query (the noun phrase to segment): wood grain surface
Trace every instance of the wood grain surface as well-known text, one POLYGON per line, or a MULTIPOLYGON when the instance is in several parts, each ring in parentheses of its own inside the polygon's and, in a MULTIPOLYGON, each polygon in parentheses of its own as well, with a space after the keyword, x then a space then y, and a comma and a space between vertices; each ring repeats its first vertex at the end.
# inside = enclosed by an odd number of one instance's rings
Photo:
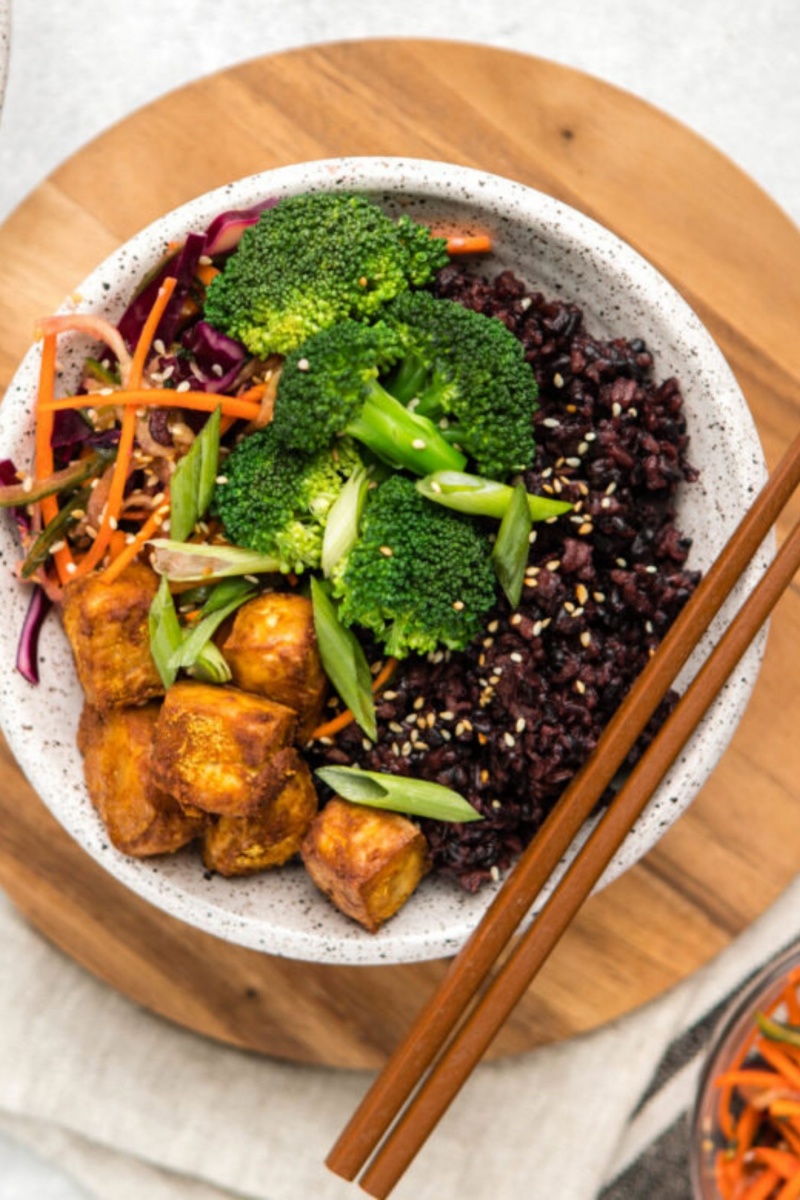
MULTIPOLYGON (((331 44, 252 61, 171 94, 137 112, 83 149, 27 198, 0 230, 0 387, 5 387, 29 342, 34 318, 53 309, 99 260, 150 220, 192 196, 241 176, 290 162, 343 154, 406 155, 457 162, 517 178, 565 200, 626 238, 668 276, 705 321, 732 365, 753 410, 769 464, 774 464, 796 429, 800 412, 800 233, 774 203, 729 161, 689 130, 632 96, 572 70, 526 56, 467 44, 394 40, 331 44)), ((646 1002, 706 962, 773 902, 797 870, 800 825, 798 665, 800 661, 800 598, 795 584, 774 617, 763 669, 749 709, 725 757, 693 806, 643 862, 588 903, 492 1051, 511 1054, 597 1026, 646 1002)), ((139 1004, 211 1038, 291 1060, 354 1067, 379 1066, 447 965, 441 962, 391 968, 311 966, 236 948, 188 928, 132 897, 78 849, 53 821, 3 748, 0 758, 0 884, 33 925, 78 962, 139 1004)))

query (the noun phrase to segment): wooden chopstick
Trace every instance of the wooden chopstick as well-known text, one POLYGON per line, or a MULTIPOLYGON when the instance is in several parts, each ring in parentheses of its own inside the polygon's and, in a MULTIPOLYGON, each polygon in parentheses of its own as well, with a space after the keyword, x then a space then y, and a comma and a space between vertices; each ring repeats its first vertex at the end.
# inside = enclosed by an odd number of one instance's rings
MULTIPOLYGON (((607 726, 591 758, 570 785, 512 871, 482 921, 455 959, 443 982, 426 1003, 411 1028, 369 1090, 328 1156, 328 1167, 348 1180, 356 1177, 448 1039, 582 825, 613 778, 676 677, 747 566, 800 481, 800 439, 798 435, 686 605, 607 726)), ((373 1189, 379 1185, 374 1173, 368 1178, 373 1189)))
POLYGON ((670 766, 677 757, 800 566, 800 520, 771 565, 712 653, 585 843, 532 926, 526 931, 416 1093, 362 1178, 361 1185, 370 1195, 383 1200, 395 1185, 438 1122, 592 890, 670 766))

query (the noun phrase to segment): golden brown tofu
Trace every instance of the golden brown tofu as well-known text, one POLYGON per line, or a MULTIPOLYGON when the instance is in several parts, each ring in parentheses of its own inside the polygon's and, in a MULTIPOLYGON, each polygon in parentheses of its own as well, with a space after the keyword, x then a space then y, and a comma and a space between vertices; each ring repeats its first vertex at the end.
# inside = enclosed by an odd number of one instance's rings
POLYGON ((304 864, 314 882, 340 910, 372 932, 402 907, 431 866, 427 842, 419 828, 401 814, 355 804, 334 796, 325 806, 314 820, 301 848, 304 864))
POLYGON ((65 587, 62 612, 63 624, 74 655, 78 677, 89 705, 98 709, 139 705, 164 693, 164 687, 150 652, 148 618, 150 606, 158 588, 158 576, 145 565, 134 562, 109 585, 96 574, 87 574, 65 587))
POLYGON ((287 762, 291 762, 291 747, 296 725, 296 714, 285 706, 235 688, 180 680, 168 689, 157 722, 154 749, 154 773, 157 783, 187 809, 241 817, 255 812, 279 790, 287 762))
POLYGON ((207 819, 188 816, 173 798, 157 787, 152 778, 152 748, 159 707, 157 703, 140 707, 108 710, 103 713, 86 706, 82 712, 78 735, 78 746, 84 756, 84 771, 89 794, 106 828, 112 844, 124 854, 139 857, 173 852, 200 836, 207 819))
POLYGON ((293 594, 265 593, 241 607, 236 613, 231 631, 220 648, 232 672, 234 684, 244 690, 260 694, 293 708, 298 714, 298 740, 305 741, 319 722, 325 697, 326 681, 317 646, 311 602, 305 597, 293 594))
POLYGON ((292 758, 288 765, 279 792, 250 817, 220 817, 209 825, 204 834, 202 851, 205 867, 226 876, 250 875, 283 864, 297 853, 317 810, 318 802, 311 772, 297 751, 291 751, 292 758))

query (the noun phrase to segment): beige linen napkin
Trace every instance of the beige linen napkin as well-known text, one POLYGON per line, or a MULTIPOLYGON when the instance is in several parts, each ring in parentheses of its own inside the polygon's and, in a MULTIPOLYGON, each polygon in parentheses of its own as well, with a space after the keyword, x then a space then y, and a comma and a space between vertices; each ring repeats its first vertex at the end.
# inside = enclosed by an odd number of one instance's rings
MULTIPOLYGON (((266 1200, 352 1200, 363 1192, 326 1172, 322 1159, 369 1082, 368 1074, 291 1065, 220 1046, 155 1017, 101 984, 49 945, 3 901, 0 905, 0 937, 5 948, 0 987, 0 1127, 50 1157, 98 1200, 228 1200, 242 1196, 266 1200)), ((591 1200, 624 1157, 627 1120, 670 1041, 782 945, 800 925, 800 879, 771 910, 710 965, 647 1007, 597 1032, 511 1060, 481 1065, 395 1192, 396 1200, 513 1200, 528 1196, 591 1200)), ((690 1075, 680 1083, 690 1094, 694 1080, 690 1075)))

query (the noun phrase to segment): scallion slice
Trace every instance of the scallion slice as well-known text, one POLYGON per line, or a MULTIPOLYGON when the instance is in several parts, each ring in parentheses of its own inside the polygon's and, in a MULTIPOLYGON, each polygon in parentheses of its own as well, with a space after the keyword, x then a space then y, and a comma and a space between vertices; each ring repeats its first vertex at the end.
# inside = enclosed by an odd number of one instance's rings
POLYGON ((329 766, 316 769, 316 774, 341 797, 353 802, 425 818, 459 823, 483 820, 482 815, 459 794, 441 785, 428 781, 340 766, 329 766))
POLYGON ((271 574, 280 572, 280 563, 276 558, 243 548, 224 544, 202 543, 185 543, 170 539, 153 539, 147 543, 153 552, 150 564, 156 572, 175 582, 187 582, 208 583, 220 578, 253 574, 271 574))
POLYGON ((492 561, 499 581, 512 607, 517 608, 521 597, 529 550, 532 522, 525 488, 519 483, 513 490, 512 496, 500 525, 492 553, 492 561))
MULTIPOLYGON (((181 644, 173 651, 168 663, 170 669, 179 670, 194 667, 204 650, 210 644, 212 636, 225 619, 248 599, 255 595, 255 589, 248 592, 241 592, 225 604, 210 611, 187 631, 183 631, 181 644)), ((230 671, 226 677, 230 679, 230 671)))
POLYGON ((321 568, 325 577, 329 577, 336 565, 349 551, 357 539, 360 521, 366 501, 369 479, 366 469, 360 466, 356 468, 344 484, 340 493, 329 510, 324 531, 321 556, 321 568))
POLYGON ((364 651, 354 634, 339 621, 335 605, 320 582, 312 576, 311 591, 316 638, 323 667, 337 693, 366 735, 373 741, 377 741, 377 729, 370 671, 364 651))
MULTIPOLYGON (((212 499, 218 468, 220 436, 221 406, 212 413, 186 455, 179 460, 170 485, 170 529, 172 540, 182 542, 191 534, 197 522, 206 511, 212 499)), ((176 404, 181 399, 177 393, 176 404)))
MULTIPOLYGON (((443 506, 470 515, 502 519, 506 513, 514 491, 514 487, 483 477, 457 471, 437 471, 416 481, 416 487, 426 498, 443 506)), ((548 520, 569 511, 573 506, 568 502, 555 500, 525 491, 532 521, 548 520)))
POLYGON ((173 600, 166 577, 162 576, 157 593, 152 602, 149 613, 149 630, 151 654, 165 688, 169 688, 175 680, 178 670, 170 665, 171 656, 179 649, 183 639, 183 635, 173 600))

